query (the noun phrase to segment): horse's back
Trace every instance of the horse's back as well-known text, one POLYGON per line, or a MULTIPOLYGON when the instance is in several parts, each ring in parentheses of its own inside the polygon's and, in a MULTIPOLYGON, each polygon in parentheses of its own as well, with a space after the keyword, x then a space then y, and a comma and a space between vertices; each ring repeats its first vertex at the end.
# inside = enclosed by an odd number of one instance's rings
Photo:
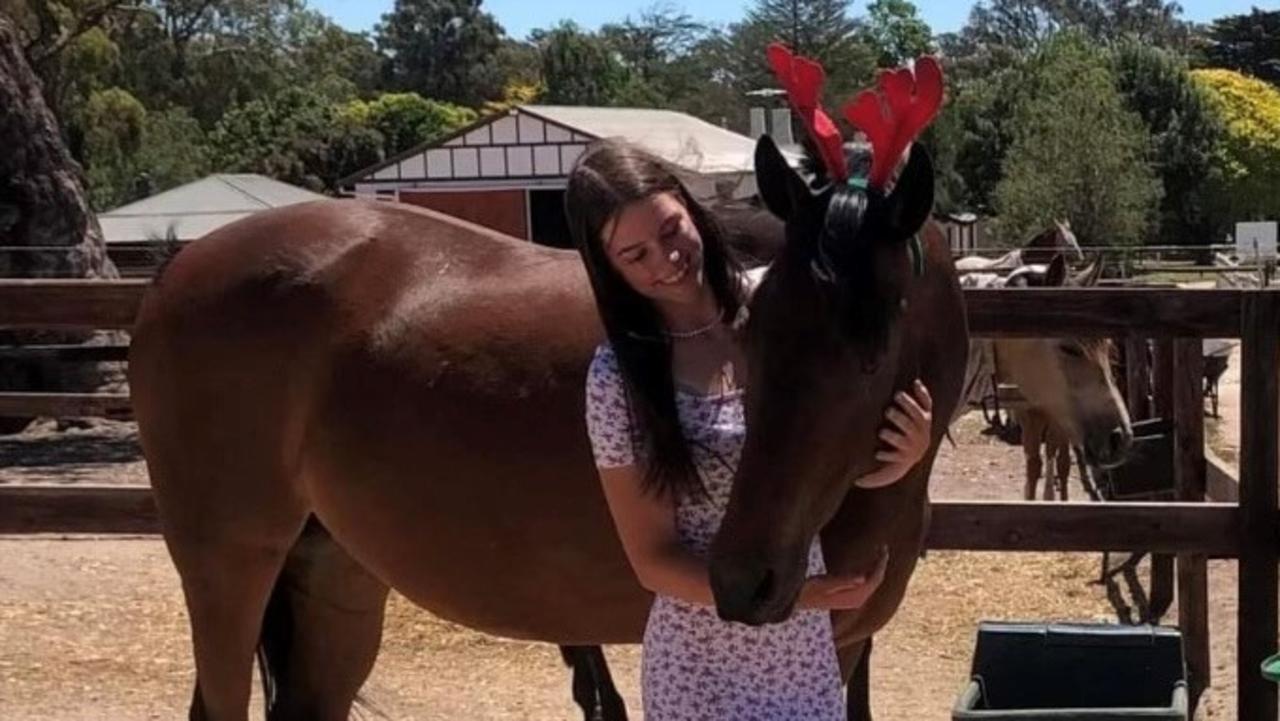
POLYGON ((135 332, 130 371, 145 448, 166 527, 286 528, 299 511, 315 514, 343 547, 381 578, 426 608, 467 625, 507 635, 576 641, 634 640, 647 601, 628 571, 598 487, 581 418, 586 365, 601 335, 585 274, 575 254, 523 243, 438 215, 394 205, 328 202, 260 214, 194 243, 176 257, 149 294, 135 332), (546 603, 547 587, 574 588, 580 614, 546 603), (593 607, 616 609, 609 619, 587 612, 593 607))

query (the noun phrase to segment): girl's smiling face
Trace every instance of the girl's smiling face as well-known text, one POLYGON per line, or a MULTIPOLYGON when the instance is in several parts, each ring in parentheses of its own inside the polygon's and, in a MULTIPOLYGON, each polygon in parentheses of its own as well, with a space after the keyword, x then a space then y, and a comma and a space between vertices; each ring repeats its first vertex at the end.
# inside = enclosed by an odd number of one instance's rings
POLYGON ((697 303, 704 291, 702 239, 684 203, 674 193, 660 192, 627 204, 603 226, 601 233, 607 257, 614 268, 635 291, 661 305, 697 303))

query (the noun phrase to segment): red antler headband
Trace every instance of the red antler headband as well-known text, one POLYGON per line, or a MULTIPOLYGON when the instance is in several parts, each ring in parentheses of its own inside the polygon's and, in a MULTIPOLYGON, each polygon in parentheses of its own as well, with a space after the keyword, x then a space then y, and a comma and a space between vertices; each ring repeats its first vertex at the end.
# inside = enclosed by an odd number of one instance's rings
POLYGON ((845 118, 865 133, 873 149, 872 167, 868 180, 869 187, 883 188, 902 154, 929 124, 940 109, 943 98, 943 80, 940 65, 934 57, 924 56, 916 60, 914 74, 911 69, 885 70, 879 74, 877 90, 865 90, 843 108, 845 118))
POLYGON ((802 120, 821 157, 829 177, 843 182, 849 177, 848 169, 843 150, 843 141, 839 129, 821 106, 821 93, 825 78, 825 73, 821 65, 807 58, 795 55, 781 43, 771 43, 767 49, 768 61, 787 94, 789 103, 802 120))

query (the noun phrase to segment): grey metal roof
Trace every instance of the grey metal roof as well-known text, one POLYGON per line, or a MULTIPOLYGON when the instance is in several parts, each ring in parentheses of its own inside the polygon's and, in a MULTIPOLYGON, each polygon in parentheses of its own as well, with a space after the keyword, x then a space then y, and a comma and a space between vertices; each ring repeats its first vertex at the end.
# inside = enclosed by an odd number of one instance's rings
POLYGON ((619 137, 642 146, 666 160, 689 170, 706 174, 752 172, 755 140, 684 113, 659 109, 574 106, 527 105, 518 108, 522 111, 599 138, 619 137))
POLYGON ((165 238, 171 228, 178 240, 192 240, 231 222, 265 209, 322 199, 326 196, 263 176, 252 174, 216 174, 100 214, 98 218, 107 243, 137 242, 165 238))

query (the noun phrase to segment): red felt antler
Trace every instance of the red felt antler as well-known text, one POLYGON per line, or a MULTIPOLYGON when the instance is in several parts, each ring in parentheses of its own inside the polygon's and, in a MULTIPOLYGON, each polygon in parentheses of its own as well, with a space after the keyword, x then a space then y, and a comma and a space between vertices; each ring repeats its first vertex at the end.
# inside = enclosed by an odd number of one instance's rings
POLYGON ((843 139, 838 128, 821 106, 821 94, 826 75, 821 65, 807 58, 795 55, 782 43, 771 43, 767 50, 768 60, 775 74, 787 93, 790 105, 801 118, 822 159, 829 177, 841 181, 848 179, 848 169, 843 150, 843 139))
POLYGON ((934 57, 924 56, 916 61, 914 73, 908 68, 881 71, 877 90, 865 90, 843 108, 846 119, 865 133, 872 147, 872 169, 867 183, 870 187, 883 188, 902 154, 935 117, 941 106, 943 97, 943 80, 940 65, 934 57))

